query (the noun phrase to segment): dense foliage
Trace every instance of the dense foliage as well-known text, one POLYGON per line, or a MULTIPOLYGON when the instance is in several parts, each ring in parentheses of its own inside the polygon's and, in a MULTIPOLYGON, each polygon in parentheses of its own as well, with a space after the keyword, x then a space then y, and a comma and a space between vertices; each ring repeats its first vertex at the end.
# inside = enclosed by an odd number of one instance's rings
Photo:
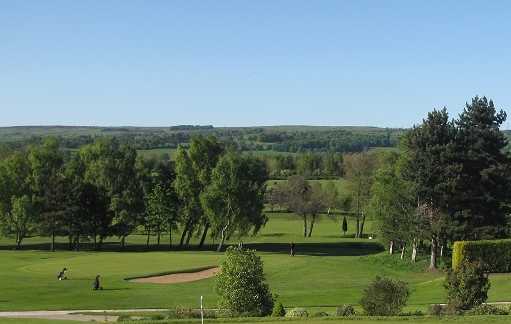
POLYGON ((399 314, 402 309, 406 304, 410 293, 406 283, 398 280, 387 278, 376 277, 376 278, 364 291, 360 303, 365 312, 369 315, 374 316, 390 316, 399 314))
POLYGON ((68 236, 70 249, 80 249, 83 240, 91 241, 94 249, 100 249, 106 237, 117 236, 124 248, 126 236, 142 229, 147 235, 147 245, 151 234, 156 234, 158 246, 162 233, 168 233, 169 247, 172 246, 172 230, 180 229, 182 233, 180 245, 188 245, 192 236, 201 236, 199 247, 203 244, 209 229, 214 227, 210 234, 213 238, 220 236, 219 224, 229 222, 228 237, 247 234, 252 229, 256 232, 264 225, 266 219, 262 211, 267 173, 264 163, 258 159, 231 150, 226 154, 223 146, 213 137, 194 137, 188 148, 180 147, 175 164, 167 160, 152 160, 139 157, 134 147, 120 142, 114 138, 101 137, 72 154, 66 154, 55 138, 48 137, 43 143, 10 152, 0 161, 0 224, 3 235, 15 237, 16 245, 20 247, 24 238, 30 235, 51 236, 51 250, 55 249, 55 236, 68 236), (219 210, 212 218, 210 203, 199 198, 214 193, 215 202, 227 201, 236 213, 224 213, 219 210), (225 177, 226 172, 235 171, 230 177, 225 177))
POLYGON ((488 297, 488 291, 490 287, 490 283, 487 275, 479 263, 475 262, 463 262, 454 270, 449 271, 444 285, 447 290, 448 311, 456 313, 457 312, 471 309, 484 303, 488 297))
POLYGON ((479 262, 485 272, 502 273, 506 273, 511 272, 511 240, 507 239, 505 240, 492 240, 470 241, 458 241, 454 243, 452 257, 452 268, 457 269, 465 262, 479 262))
POLYGON ((235 315, 267 316, 272 313, 274 302, 273 297, 265 280, 263 268, 263 263, 260 257, 256 255, 255 251, 244 249, 240 247, 229 247, 225 253, 225 257, 221 264, 221 270, 216 279, 216 290, 219 296, 219 308, 235 315))
POLYGON ((393 244, 400 242, 403 254, 406 246, 412 246, 412 261, 416 257, 418 246, 427 241, 430 252, 430 269, 436 269, 438 253, 443 251, 445 247, 457 240, 475 240, 501 238, 507 235, 509 226, 507 218, 511 201, 511 156, 506 149, 507 141, 500 127, 507 117, 503 111, 497 111, 492 101, 485 98, 474 97, 457 119, 451 120, 446 109, 431 111, 422 123, 414 128, 404 136, 399 156, 385 161, 377 173, 376 180, 372 188, 372 212, 378 220, 383 238, 389 243, 391 254, 393 244))
POLYGON ((278 303, 275 303, 273 308, 271 316, 274 317, 284 317, 286 314, 285 308, 281 302, 276 302, 278 303))
POLYGON ((210 126, 202 126, 183 125, 168 127, 84 127, 46 126, 0 128, 0 135, 4 142, 13 143, 17 145, 38 144, 44 136, 52 135, 58 138, 64 148, 76 148, 93 143, 96 138, 104 136, 115 137, 120 143, 132 145, 135 149, 176 148, 180 145, 190 143, 191 139, 199 135, 204 137, 215 136, 223 142, 234 144, 238 150, 248 151, 304 152, 308 151, 323 152, 359 152, 371 147, 390 147, 396 145, 398 137, 403 131, 399 129, 387 129, 371 127, 308 127, 304 126, 274 127, 217 128, 210 126))

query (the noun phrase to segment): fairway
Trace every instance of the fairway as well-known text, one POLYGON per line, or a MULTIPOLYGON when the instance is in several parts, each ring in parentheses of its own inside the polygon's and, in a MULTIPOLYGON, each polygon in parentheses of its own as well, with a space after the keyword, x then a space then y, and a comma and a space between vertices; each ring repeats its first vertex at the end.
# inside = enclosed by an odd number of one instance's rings
MULTIPOLYGON (((216 297, 213 278, 186 283, 168 285, 130 282, 124 279, 135 277, 218 265, 223 254, 212 251, 105 252, 70 252, 22 251, 2 250, 0 254, 0 272, 3 279, 0 283, 0 310, 109 309, 197 307, 199 298, 203 294, 206 307, 216 308, 216 297), (92 280, 97 273, 102 276, 103 291, 92 291, 92 280), (69 281, 56 281, 56 274, 63 267, 69 268, 69 281)), ((363 289, 377 275, 385 275, 404 280, 411 284, 412 293, 408 309, 426 309, 428 304, 444 302, 443 274, 413 270, 394 259, 387 257, 380 244, 373 240, 344 238, 338 232, 338 222, 325 216, 319 221, 311 238, 304 239, 301 235, 301 219, 293 215, 273 213, 265 228, 257 236, 244 238, 245 245, 256 249, 263 259, 266 273, 272 291, 278 295, 286 307, 300 306, 312 309, 325 309, 332 310, 339 304, 358 303, 363 289), (293 257, 288 256, 288 246, 291 241, 297 242, 298 255, 293 257)), ((511 287, 508 275, 497 275, 492 278, 491 301, 507 300, 511 287)), ((127 240, 129 244, 141 243, 145 237, 134 235, 127 240)), ((43 238, 33 238, 33 242, 40 242, 43 238)), ((372 223, 368 222, 368 230, 372 229, 372 223)))

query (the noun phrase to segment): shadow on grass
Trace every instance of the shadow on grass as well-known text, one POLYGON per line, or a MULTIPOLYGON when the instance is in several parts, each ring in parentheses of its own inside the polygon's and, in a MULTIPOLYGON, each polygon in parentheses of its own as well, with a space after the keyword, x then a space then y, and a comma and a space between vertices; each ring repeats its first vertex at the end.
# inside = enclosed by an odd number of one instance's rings
MULTIPOLYGON (((353 242, 310 243, 296 243, 295 250, 297 256, 301 255, 316 256, 360 256, 376 254, 384 250, 383 246, 377 242, 358 242, 353 242)), ((103 243, 101 249, 94 250, 93 245, 88 243, 82 243, 79 251, 84 251, 89 252, 93 251, 108 252, 133 252, 176 251, 216 251, 216 245, 206 245, 199 249, 198 246, 193 245, 187 248, 178 246, 170 248, 164 245, 147 247, 145 244, 128 244, 123 248, 116 242, 103 243)), ((290 243, 247 243, 244 247, 256 250, 262 252, 288 254, 290 253, 290 243)), ((21 247, 18 251, 50 251, 50 245, 47 243, 27 243, 21 247)), ((67 243, 56 243, 56 251, 71 251, 67 243)), ((15 250, 15 245, 0 245, 0 250, 15 250)), ((233 246, 238 244, 229 244, 233 246)))
MULTIPOLYGON (((295 248, 296 256, 304 255, 313 256, 360 256, 376 254, 382 252, 384 249, 382 245, 376 242, 339 242, 335 243, 296 243, 295 248)), ((290 254, 290 244, 282 243, 254 243, 252 244, 244 244, 244 247, 257 250, 257 251, 275 253, 290 254)))

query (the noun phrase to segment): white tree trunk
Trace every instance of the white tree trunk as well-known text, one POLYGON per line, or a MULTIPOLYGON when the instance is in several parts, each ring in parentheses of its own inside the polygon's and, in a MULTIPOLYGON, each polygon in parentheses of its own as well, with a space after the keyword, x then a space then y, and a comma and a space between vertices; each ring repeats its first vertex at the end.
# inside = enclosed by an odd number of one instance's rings
POLYGON ((392 255, 393 255, 394 242, 392 239, 389 244, 389 254, 392 255))
POLYGON ((417 246, 416 239, 413 240, 412 249, 412 255, 411 260, 414 264, 416 262, 417 248, 417 246))
POLYGON ((400 258, 402 261, 404 258, 405 250, 405 246, 404 243, 401 249, 401 253, 400 258))

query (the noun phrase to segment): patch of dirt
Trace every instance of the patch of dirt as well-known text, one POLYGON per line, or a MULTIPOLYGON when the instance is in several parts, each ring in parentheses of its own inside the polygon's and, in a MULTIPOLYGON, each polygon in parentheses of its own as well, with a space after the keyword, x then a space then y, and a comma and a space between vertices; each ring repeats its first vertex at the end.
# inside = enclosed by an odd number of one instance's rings
POLYGON ((178 273, 166 275, 134 279, 130 280, 130 282, 145 283, 168 284, 172 284, 190 282, 196 281, 209 278, 215 276, 219 271, 219 267, 212 268, 196 272, 186 273, 178 273))

